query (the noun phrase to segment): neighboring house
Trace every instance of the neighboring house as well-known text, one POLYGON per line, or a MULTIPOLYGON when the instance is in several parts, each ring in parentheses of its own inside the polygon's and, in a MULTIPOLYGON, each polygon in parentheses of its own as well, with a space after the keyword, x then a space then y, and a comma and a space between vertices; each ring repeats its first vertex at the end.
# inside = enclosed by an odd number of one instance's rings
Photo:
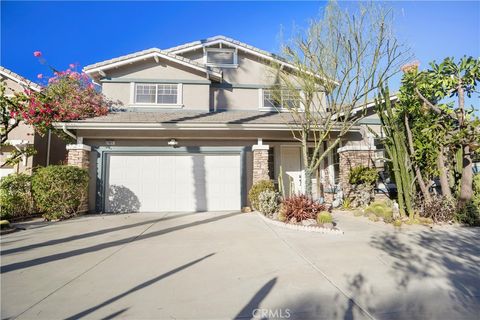
MULTIPOLYGON (((294 140, 287 122, 292 120, 288 112, 279 112, 274 108, 269 89, 273 82, 271 61, 280 61, 275 55, 222 35, 163 50, 153 48, 86 66, 83 70, 100 86, 107 97, 123 102, 125 110, 90 119, 55 124, 77 136, 77 144, 67 146, 69 163, 90 169, 89 210, 99 212, 134 211, 180 211, 237 210, 248 205, 247 192, 255 181, 270 178, 276 180, 281 170, 287 189, 300 190, 303 166, 299 143, 294 140)), ((361 125, 354 126, 340 146, 326 158, 314 180, 317 197, 323 196, 330 201, 338 183, 345 183, 351 166, 361 163, 370 164, 375 157, 374 141, 366 127, 367 123, 378 131, 379 120, 370 112, 361 125)), ((324 141, 325 149, 330 141, 324 141)))
MULTIPOLYGON (((11 173, 17 173, 24 172, 30 174, 35 167, 59 163, 66 160, 66 156, 65 143, 59 138, 52 134, 48 134, 42 136, 35 132, 33 127, 20 122, 19 125, 8 134, 8 145, 1 146, 0 155, 0 178, 11 173), (16 148, 21 149, 29 146, 33 146, 36 151, 35 155, 28 157, 24 157, 21 162, 14 166, 4 166, 5 161, 9 156, 12 151, 16 148)), ((41 90, 40 86, 1 66, 0 67, 0 80, 6 87, 5 95, 12 96, 17 92, 22 92, 26 89, 37 91, 41 90)))

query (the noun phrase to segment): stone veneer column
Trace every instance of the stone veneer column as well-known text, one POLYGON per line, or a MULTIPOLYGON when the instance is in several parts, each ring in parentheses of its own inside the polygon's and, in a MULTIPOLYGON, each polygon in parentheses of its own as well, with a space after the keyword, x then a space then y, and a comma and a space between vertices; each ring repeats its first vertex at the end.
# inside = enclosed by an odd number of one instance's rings
MULTIPOLYGON (((67 159, 67 164, 72 166, 76 166, 80 168, 85 169, 88 171, 89 167, 89 159, 91 148, 90 146, 83 144, 70 144, 66 146, 68 152, 67 159)), ((79 212, 88 212, 88 189, 85 195, 85 198, 80 208, 79 212)))
POLYGON ((253 184, 261 180, 266 180, 270 179, 269 177, 268 158, 268 154, 269 146, 261 144, 261 139, 258 144, 252 147, 253 155, 253 184))
POLYGON ((368 166, 370 167, 375 166, 374 159, 375 146, 346 146, 338 149, 339 157, 339 182, 345 197, 346 195, 347 197, 351 190, 349 182, 349 174, 352 168, 361 165, 368 166))

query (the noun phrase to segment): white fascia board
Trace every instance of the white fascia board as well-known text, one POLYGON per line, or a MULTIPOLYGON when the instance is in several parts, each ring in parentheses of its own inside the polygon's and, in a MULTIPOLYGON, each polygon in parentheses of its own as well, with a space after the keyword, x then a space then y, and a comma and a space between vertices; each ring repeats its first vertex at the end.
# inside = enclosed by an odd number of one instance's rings
MULTIPOLYGON (((372 102, 369 102, 364 105, 359 106, 352 109, 351 112, 353 114, 357 113, 357 112, 362 110, 371 108, 371 107, 375 106, 375 101, 370 101, 372 102)), ((392 95, 389 100, 392 101, 394 101, 398 100, 398 99, 397 95, 392 95)), ((383 103, 384 101, 383 99, 379 102, 383 103)), ((341 115, 343 115, 342 113, 341 115)))
MULTIPOLYGON (((67 122, 63 123, 55 123, 54 128, 63 128, 64 124, 67 129, 83 129, 106 130, 173 130, 171 129, 180 130, 260 130, 283 131, 292 131, 291 127, 285 124, 236 124, 214 123, 185 123, 181 124, 169 123, 107 123, 89 122, 76 123, 67 122)), ((353 126, 350 131, 355 132, 361 130, 360 126, 353 126)))
POLYGON ((179 64, 201 71, 207 74, 214 75, 221 79, 221 74, 207 69, 203 67, 194 65, 179 59, 176 59, 167 55, 157 52, 153 52, 147 54, 116 62, 111 63, 106 65, 87 70, 83 69, 84 73, 90 74, 117 67, 134 62, 150 58, 159 57, 179 64))
MULTIPOLYGON (((8 73, 4 72, 1 70, 0 69, 0 74, 6 77, 23 86, 25 86, 33 90, 33 91, 40 92, 41 90, 40 86, 37 85, 38 87, 34 86, 8 73)), ((36 84, 32 82, 35 85, 36 85, 36 84)))
MULTIPOLYGON (((217 39, 219 40, 214 40, 189 47, 176 50, 168 51, 174 54, 178 54, 203 48, 207 46, 223 43, 248 53, 265 59, 271 61, 276 61, 282 65, 297 70, 299 68, 289 63, 282 60, 260 52, 236 44, 222 39, 217 39)), ((338 84, 338 82, 332 80, 333 83, 338 84)), ((320 76, 316 76, 320 79, 324 78, 320 76)))

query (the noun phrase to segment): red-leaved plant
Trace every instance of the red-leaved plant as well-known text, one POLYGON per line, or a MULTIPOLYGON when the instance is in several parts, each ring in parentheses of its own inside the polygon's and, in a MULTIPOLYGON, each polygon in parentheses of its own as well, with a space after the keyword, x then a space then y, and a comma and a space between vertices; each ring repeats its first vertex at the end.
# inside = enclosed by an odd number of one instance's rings
POLYGON ((286 218, 287 223, 293 219, 297 222, 308 219, 316 219, 318 213, 322 211, 326 211, 326 206, 315 201, 311 198, 305 195, 297 195, 287 198, 282 201, 282 208, 281 208, 286 218))

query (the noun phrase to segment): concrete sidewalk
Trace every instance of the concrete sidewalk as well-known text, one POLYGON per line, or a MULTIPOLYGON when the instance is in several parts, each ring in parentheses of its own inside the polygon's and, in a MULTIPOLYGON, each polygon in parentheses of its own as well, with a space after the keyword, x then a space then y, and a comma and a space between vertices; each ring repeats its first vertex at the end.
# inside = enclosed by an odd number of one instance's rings
POLYGON ((480 309, 480 229, 447 227, 431 230, 422 226, 397 231, 391 226, 339 213, 334 216, 345 235, 325 235, 288 230, 268 225, 257 216, 233 212, 184 214, 144 214, 89 216, 63 222, 42 225, 36 224, 34 228, 1 237, 1 311, 2 319, 75 319, 79 318, 100 319, 122 318, 133 319, 249 319, 253 317, 271 319, 460 319, 476 319, 480 309))

